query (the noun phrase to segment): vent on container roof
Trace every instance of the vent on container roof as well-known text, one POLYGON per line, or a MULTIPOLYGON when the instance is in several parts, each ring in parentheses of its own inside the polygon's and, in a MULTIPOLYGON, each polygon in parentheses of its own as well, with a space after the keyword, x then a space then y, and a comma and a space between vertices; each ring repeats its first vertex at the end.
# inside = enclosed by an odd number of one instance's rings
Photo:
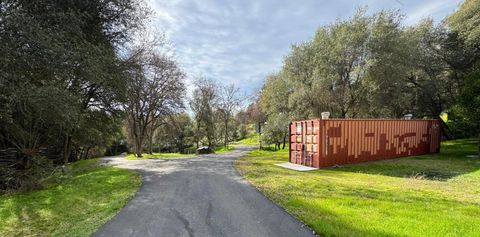
POLYGON ((329 119, 330 113, 331 112, 322 112, 321 114, 321 118, 324 119, 329 119))

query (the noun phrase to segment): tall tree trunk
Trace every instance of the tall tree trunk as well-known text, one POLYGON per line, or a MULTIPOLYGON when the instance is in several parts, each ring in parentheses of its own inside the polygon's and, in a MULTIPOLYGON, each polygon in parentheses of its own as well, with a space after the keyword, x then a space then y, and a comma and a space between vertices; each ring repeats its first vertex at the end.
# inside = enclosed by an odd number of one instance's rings
POLYGON ((152 131, 150 132, 149 141, 149 154, 153 154, 152 146, 153 142, 153 135, 154 131, 152 127, 152 131))
POLYGON ((120 145, 116 142, 114 142, 114 146, 112 147, 114 147, 113 151, 113 155, 117 155, 118 149, 118 145, 120 145))
POLYGON ((142 142, 140 138, 138 138, 136 142, 137 143, 136 146, 136 151, 137 157, 141 158, 142 156, 142 142))
POLYGON ((347 112, 343 107, 341 110, 341 118, 346 118, 347 112))
POLYGON ((261 129, 259 129, 259 149, 262 149, 262 136, 261 129))
POLYGON ((478 155, 480 158, 480 120, 477 121, 478 138, 478 155))
POLYGON ((287 134, 284 134, 283 141, 283 145, 282 150, 285 149, 286 143, 287 134))
POLYGON ((213 146, 213 139, 214 133, 213 128, 210 122, 209 124, 210 126, 207 125, 207 134, 208 146, 211 147, 213 146))
POLYGON ((88 147, 87 147, 85 151, 82 159, 87 159, 88 158, 88 154, 91 148, 90 146, 88 147))
POLYGON ((138 157, 142 157, 142 149, 143 151, 142 146, 143 140, 141 136, 136 133, 134 134, 135 144, 135 152, 137 156, 138 157))
POLYGON ((141 158, 142 157, 143 149, 143 144, 145 136, 145 126, 141 126, 139 123, 141 122, 134 122, 133 125, 135 148, 135 152, 137 157, 141 158))
MULTIPOLYGON (((478 143, 478 155, 480 158, 480 132, 479 130, 479 135, 478 140, 479 138, 478 143)), ((480 127, 479 125, 479 129, 480 131, 480 127)))
POLYGON ((64 165, 68 164, 69 159, 71 152, 71 142, 72 136, 70 135, 66 135, 64 142, 63 155, 63 161, 64 165))
POLYGON ((200 125, 198 121, 197 120, 196 133, 195 135, 196 149, 200 148, 199 147, 199 139, 200 141, 199 136, 199 125, 200 125))
POLYGON ((224 145, 226 149, 228 146, 228 119, 229 119, 227 115, 225 122, 225 136, 224 145))

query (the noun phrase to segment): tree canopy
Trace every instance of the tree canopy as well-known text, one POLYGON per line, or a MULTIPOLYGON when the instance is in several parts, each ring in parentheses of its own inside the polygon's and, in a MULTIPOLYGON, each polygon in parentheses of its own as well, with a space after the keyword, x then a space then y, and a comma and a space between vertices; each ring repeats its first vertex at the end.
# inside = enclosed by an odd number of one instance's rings
MULTIPOLYGON (((480 2, 476 0, 467 0, 451 15, 446 17, 443 22, 436 24, 430 19, 425 19, 412 26, 406 26, 403 22, 404 16, 398 11, 384 10, 368 15, 366 9, 360 8, 349 19, 339 19, 328 25, 320 27, 311 40, 293 45, 291 51, 285 56, 283 65, 280 71, 268 76, 261 91, 260 104, 263 111, 267 116, 267 124, 277 124, 282 114, 285 120, 290 120, 320 117, 321 112, 330 111, 333 117, 348 118, 399 118, 408 112, 419 118, 438 118, 444 112, 450 113, 455 120, 447 122, 452 137, 465 137, 480 132, 476 121, 476 94, 480 94, 475 86, 480 79, 478 78, 480 30, 480 2), (472 129, 459 131, 458 127, 468 127, 472 129), (456 126, 461 121, 462 126, 456 126)), ((270 130, 276 126, 268 126, 270 130)))
POLYGON ((87 1, 42 0, 38 1, 6 0, 0 2, 0 68, 0 149, 15 148, 17 160, 22 160, 21 169, 29 170, 33 160, 41 156, 48 156, 53 163, 64 163, 86 157, 94 146, 103 146, 119 134, 118 118, 122 116, 119 105, 125 100, 126 84, 124 64, 117 53, 126 42, 130 40, 134 32, 142 27, 147 11, 137 0, 87 1))

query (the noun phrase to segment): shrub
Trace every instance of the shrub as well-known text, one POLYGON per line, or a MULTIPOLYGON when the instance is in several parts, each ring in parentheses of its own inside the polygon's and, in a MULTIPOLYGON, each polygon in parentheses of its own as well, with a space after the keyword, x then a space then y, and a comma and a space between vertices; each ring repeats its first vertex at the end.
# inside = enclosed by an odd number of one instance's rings
POLYGON ((51 160, 43 156, 38 156, 31 158, 30 163, 28 168, 23 167, 19 162, 5 162, 0 164, 0 193, 15 191, 23 191, 35 189, 42 187, 47 179, 53 176, 56 170, 55 166, 51 160))

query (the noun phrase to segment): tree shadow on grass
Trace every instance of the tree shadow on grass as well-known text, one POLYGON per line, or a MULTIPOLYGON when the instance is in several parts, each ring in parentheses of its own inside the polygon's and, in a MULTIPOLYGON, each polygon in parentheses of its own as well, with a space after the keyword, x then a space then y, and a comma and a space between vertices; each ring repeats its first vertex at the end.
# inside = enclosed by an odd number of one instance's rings
POLYGON ((477 140, 462 140, 458 141, 446 142, 442 144, 441 152, 438 154, 431 154, 420 156, 407 157, 387 160, 368 162, 356 164, 346 165, 334 168, 327 168, 330 170, 380 175, 396 177, 410 178, 445 181, 454 177, 470 173, 480 170, 480 158, 466 157, 476 151, 477 140))

